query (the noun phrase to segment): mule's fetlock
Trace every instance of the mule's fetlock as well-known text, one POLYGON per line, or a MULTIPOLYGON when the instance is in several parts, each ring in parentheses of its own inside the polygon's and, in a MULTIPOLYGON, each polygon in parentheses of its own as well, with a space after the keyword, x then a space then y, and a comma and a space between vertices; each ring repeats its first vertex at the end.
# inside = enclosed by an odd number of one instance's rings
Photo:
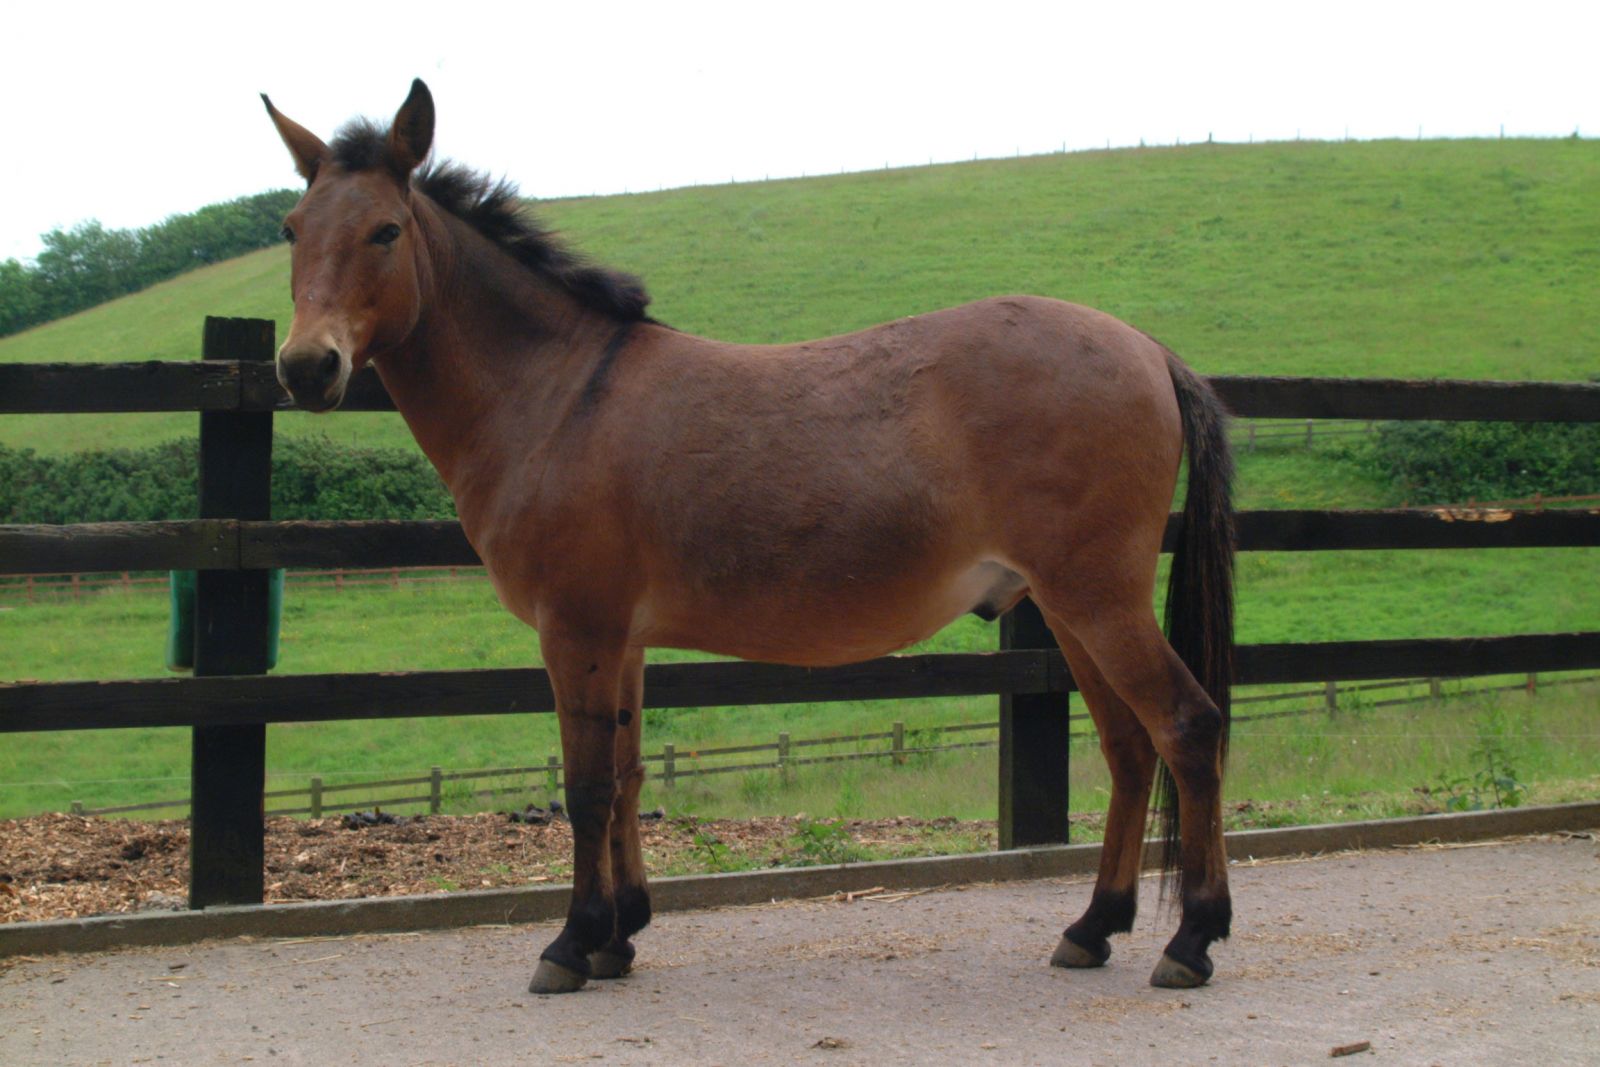
POLYGON ((612 901, 599 896, 594 896, 580 904, 575 901, 569 912, 563 932, 558 941, 570 937, 577 949, 586 954, 611 940, 617 928, 617 913, 612 901))
POLYGON ((623 886, 616 890, 614 900, 616 917, 615 924, 617 938, 624 941, 645 928, 652 920, 652 910, 649 892, 644 886, 623 886))
POLYGON ((588 953, 573 934, 569 925, 541 954, 540 961, 529 987, 530 992, 544 994, 576 991, 586 983, 592 972, 588 957, 588 953))
POLYGON ((1132 931, 1137 910, 1137 896, 1133 890, 1096 890, 1093 894, 1089 905, 1082 917, 1068 928, 1069 934, 1079 935, 1076 939, 1083 943, 1090 937, 1103 938, 1112 934, 1132 931))
POLYGON ((1166 947, 1163 957, 1152 976, 1152 984, 1174 988, 1191 988, 1205 983, 1213 975, 1213 965, 1207 951, 1212 942, 1228 938, 1231 926, 1231 899, 1226 895, 1210 898, 1191 895, 1183 901, 1183 917, 1178 930, 1166 947))
POLYGON ((1083 915, 1066 930, 1051 960, 1052 965, 1075 968, 1095 967, 1103 965, 1111 955, 1109 935, 1128 932, 1132 929, 1137 907, 1137 897, 1134 891, 1096 889, 1083 915))
POLYGON ((1188 932, 1192 937, 1203 938, 1206 943, 1229 938, 1231 928, 1231 898, 1224 889, 1220 895, 1207 897, 1197 894, 1187 895, 1183 901, 1179 937, 1188 932))

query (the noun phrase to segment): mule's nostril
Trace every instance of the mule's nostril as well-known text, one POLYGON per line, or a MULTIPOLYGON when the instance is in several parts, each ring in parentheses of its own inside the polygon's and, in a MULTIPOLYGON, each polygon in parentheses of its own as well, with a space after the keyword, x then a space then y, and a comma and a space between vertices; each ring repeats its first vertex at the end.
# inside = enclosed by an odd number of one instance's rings
POLYGON ((330 348, 322 358, 320 365, 321 372, 327 378, 336 378, 340 370, 341 357, 338 351, 330 348))

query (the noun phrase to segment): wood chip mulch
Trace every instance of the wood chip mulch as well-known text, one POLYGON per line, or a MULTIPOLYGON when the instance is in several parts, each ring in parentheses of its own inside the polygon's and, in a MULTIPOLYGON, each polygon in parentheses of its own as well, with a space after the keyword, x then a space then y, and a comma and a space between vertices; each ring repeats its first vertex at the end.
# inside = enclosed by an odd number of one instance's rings
MULTIPOLYGON (((570 879, 571 827, 558 817, 541 825, 512 822, 505 813, 475 815, 402 817, 392 824, 369 825, 337 817, 314 820, 270 818, 266 830, 266 899, 270 902, 338 899, 563 882, 570 879)), ((0 923, 185 908, 187 887, 189 835, 186 821, 134 821, 51 814, 0 822, 0 923)), ((647 863, 654 874, 669 874, 836 861, 840 859, 993 849, 994 825, 990 822, 901 819, 847 821, 848 838, 824 835, 820 840, 802 833, 804 817, 701 821, 688 816, 645 820, 642 830, 647 863), (839 848, 866 850, 847 857, 834 852, 839 848)))

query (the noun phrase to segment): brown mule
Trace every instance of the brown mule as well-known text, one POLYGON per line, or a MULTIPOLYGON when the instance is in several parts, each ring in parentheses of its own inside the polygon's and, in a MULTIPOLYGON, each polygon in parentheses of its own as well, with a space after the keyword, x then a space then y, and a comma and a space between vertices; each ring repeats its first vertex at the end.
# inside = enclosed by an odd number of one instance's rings
POLYGON ((967 610, 993 617, 1031 594, 1057 637, 1096 722, 1115 782, 1099 879, 1087 912, 1067 930, 1052 962, 1070 968, 1105 963, 1109 935, 1131 928, 1152 777, 1167 768, 1168 861, 1181 871, 1182 922, 1151 979, 1156 985, 1195 986, 1210 977, 1209 942, 1228 935, 1230 911, 1219 813, 1232 626, 1230 470, 1221 406, 1204 382, 1149 336, 1092 309, 1038 297, 1006 297, 899 320, 849 335, 777 347, 733 345, 677 333, 646 316, 647 297, 637 280, 582 263, 520 213, 514 190, 452 165, 423 167, 435 125, 432 98, 419 80, 388 129, 357 121, 328 144, 266 105, 309 188, 285 222, 292 249, 293 324, 278 357, 279 378, 303 409, 335 408, 352 373, 370 361, 452 494, 463 526, 509 611, 537 629, 558 707, 575 849, 573 897, 564 930, 544 952, 530 989, 558 993, 625 972, 651 912, 638 833, 643 648, 663 645, 799 665, 839 664, 885 654, 929 635, 967 610), (1157 558, 1183 452, 1189 453, 1187 496, 1168 596, 1169 645, 1151 611, 1157 558))

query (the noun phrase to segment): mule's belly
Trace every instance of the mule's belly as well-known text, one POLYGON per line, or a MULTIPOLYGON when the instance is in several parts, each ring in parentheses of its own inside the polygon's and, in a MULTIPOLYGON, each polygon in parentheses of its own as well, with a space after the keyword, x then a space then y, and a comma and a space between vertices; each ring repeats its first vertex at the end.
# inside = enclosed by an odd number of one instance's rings
POLYGON ((991 619, 1010 607, 1026 592, 1026 580, 1001 562, 981 560, 937 577, 897 578, 872 585, 841 576, 841 580, 800 587, 781 586, 745 590, 735 597, 697 595, 680 589, 647 598, 635 613, 635 642, 649 646, 687 648, 752 660, 807 666, 827 666, 860 661, 894 652, 932 636, 962 614, 974 612, 991 619))

